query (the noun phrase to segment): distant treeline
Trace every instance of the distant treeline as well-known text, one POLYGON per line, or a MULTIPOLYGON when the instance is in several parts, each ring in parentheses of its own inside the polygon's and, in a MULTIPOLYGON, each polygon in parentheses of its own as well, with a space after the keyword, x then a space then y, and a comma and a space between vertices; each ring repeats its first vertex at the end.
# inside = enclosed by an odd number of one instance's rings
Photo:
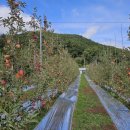
MULTIPOLYGON (((120 61, 123 57, 123 56, 122 52, 126 50, 121 50, 121 49, 109 46, 106 46, 99 43, 93 41, 89 39, 85 38, 82 36, 74 34, 60 34, 49 32, 45 32, 47 33, 43 33, 43 41, 45 40, 53 45, 58 44, 58 45, 63 47, 63 48, 67 49, 71 56, 76 60, 79 65, 79 66, 83 66, 84 62, 86 64, 88 64, 96 60, 98 62, 100 62, 99 55, 104 55, 102 54, 107 53, 111 55, 115 60, 116 57, 117 62, 121 62, 120 61)), ((16 39, 20 39, 21 43, 22 44, 26 45, 26 44, 29 39, 28 40, 27 36, 30 37, 31 33, 32 32, 26 32, 26 33, 16 36, 16 39), (26 34, 26 39, 25 37, 26 34)), ((5 43, 6 37, 5 35, 1 35, 0 38, 0 51, 3 48, 5 43)), ((128 60, 130 60, 129 53, 127 50, 125 55, 126 55, 128 60)), ((37 32, 37 36, 39 37, 39 32, 37 32)), ((39 48, 39 43, 38 46, 39 48)), ((44 45, 43 48, 44 50, 44 45)))

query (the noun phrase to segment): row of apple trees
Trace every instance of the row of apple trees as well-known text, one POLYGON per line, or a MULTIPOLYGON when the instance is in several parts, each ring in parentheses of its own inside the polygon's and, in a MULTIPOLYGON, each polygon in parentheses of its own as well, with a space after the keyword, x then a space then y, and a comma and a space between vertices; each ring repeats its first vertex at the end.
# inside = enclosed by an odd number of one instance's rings
POLYGON ((10 9, 9 17, 5 18, 1 18, 1 26, 8 28, 7 34, 1 36, 0 41, 0 46, 1 50, 0 57, 0 130, 27 130, 31 128, 27 127, 32 123, 37 122, 37 117, 40 112, 50 108, 55 98, 61 93, 66 90, 68 86, 76 77, 78 73, 78 68, 76 63, 72 59, 66 50, 59 44, 55 44, 51 38, 51 41, 47 40, 44 36, 49 30, 50 25, 48 22, 46 16, 44 19, 44 28, 42 28, 43 35, 42 48, 42 52, 40 52, 40 34, 39 29, 41 21, 42 22, 41 18, 37 16, 37 11, 38 10, 34 9, 31 19, 28 23, 25 23, 21 15, 26 7, 26 3, 21 1, 13 0, 7 0, 8 5, 10 9), (26 25, 29 25, 32 31, 29 32, 25 30, 26 25))

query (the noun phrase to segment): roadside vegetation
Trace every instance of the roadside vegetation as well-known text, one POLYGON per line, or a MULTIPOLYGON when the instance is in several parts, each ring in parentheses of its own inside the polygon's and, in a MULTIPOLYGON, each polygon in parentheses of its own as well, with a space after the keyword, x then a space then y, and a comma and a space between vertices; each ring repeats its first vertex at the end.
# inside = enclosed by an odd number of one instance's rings
POLYGON ((73 119, 72 129, 75 130, 116 130, 115 126, 114 125, 111 120, 111 119, 102 105, 99 100, 97 96, 94 91, 90 88, 83 74, 81 77, 80 88, 79 86, 78 100, 75 109, 73 119))

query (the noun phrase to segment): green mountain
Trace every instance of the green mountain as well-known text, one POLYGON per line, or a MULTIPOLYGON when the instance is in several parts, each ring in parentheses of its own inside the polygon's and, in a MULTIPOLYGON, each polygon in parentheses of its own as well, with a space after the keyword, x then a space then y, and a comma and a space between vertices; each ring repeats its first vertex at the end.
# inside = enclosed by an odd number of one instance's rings
POLYGON ((73 58, 75 58, 75 59, 80 66, 82 66, 84 64, 84 60, 86 64, 88 64, 96 60, 99 61, 99 55, 103 55, 103 53, 111 53, 111 56, 116 57, 121 57, 122 55, 122 51, 121 49, 110 46, 103 45, 99 43, 93 41, 82 36, 74 34, 61 34, 51 33, 48 33, 44 34, 44 39, 47 39, 48 41, 48 42, 52 40, 55 43, 53 44, 57 44, 61 45, 68 50, 68 51, 73 58))
MULTIPOLYGON (((53 44, 58 44, 58 45, 63 47, 63 48, 67 49, 70 54, 77 62, 81 67, 84 63, 84 60, 86 64, 88 64, 95 60, 96 58, 99 62, 98 56, 105 52, 113 54, 111 55, 114 56, 120 56, 121 58, 122 53, 121 49, 115 48, 116 47, 107 46, 100 44, 84 37, 79 35, 73 34, 60 34, 48 32, 44 33, 43 34, 43 40, 46 40, 48 44, 55 45, 53 44)), ((16 36, 16 40, 19 39, 20 43, 26 45, 27 45, 28 41, 32 36, 32 32, 27 32, 23 34, 21 34, 16 36)), ((1 35, 0 40, 0 49, 2 49, 4 47, 5 41, 6 36, 5 35, 1 35)), ((36 34, 38 38, 38 44, 39 42, 39 32, 36 32, 36 34)), ((43 45, 43 49, 45 48, 43 45)), ((38 45, 39 47, 39 44, 38 45)))

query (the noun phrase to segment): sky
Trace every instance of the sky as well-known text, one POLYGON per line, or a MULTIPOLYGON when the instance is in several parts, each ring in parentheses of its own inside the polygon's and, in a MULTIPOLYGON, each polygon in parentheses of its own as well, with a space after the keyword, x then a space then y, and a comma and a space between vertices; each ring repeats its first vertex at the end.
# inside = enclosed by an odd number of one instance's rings
MULTIPOLYGON (((128 39, 127 32, 130 25, 129 13, 130 15, 130 0, 22 0, 27 3, 26 9, 24 9, 24 14, 21 15, 23 16, 25 21, 29 20, 32 13, 34 7, 37 7, 38 11, 38 15, 42 16, 46 15, 48 19, 52 24, 52 28, 54 28, 55 32, 60 33, 74 34, 78 34, 83 36, 89 39, 91 39, 97 42, 107 45, 119 47, 126 47, 130 46, 130 41, 128 41, 128 39)), ((0 0, 0 17, 7 17, 8 15, 9 9, 7 5, 6 0, 0 0)), ((0 32, 1 33, 8 31, 3 27, 1 27, 0 32)))

